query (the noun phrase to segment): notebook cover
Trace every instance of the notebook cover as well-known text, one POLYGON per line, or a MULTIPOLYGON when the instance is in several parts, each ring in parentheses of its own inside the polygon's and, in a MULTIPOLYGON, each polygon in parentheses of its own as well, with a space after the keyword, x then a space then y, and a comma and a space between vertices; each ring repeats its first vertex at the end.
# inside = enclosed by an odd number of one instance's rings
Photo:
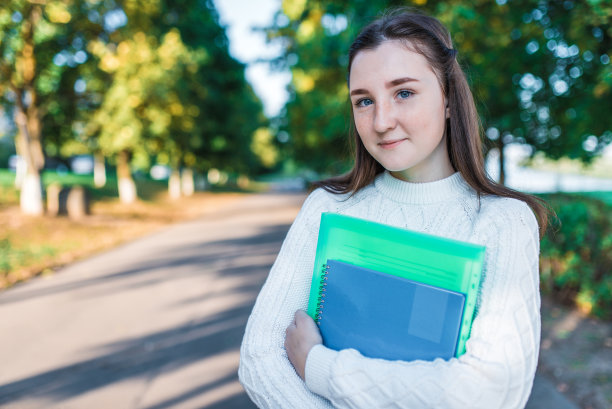
POLYGON ((326 269, 323 290, 317 317, 324 345, 335 350, 354 348, 365 356, 393 360, 433 360, 437 358, 449 359, 455 355, 465 298, 463 294, 423 284, 392 275, 329 259, 326 269))
POLYGON ((321 280, 322 266, 332 259, 390 274, 464 294, 465 300, 459 340, 455 356, 461 356, 465 351, 465 343, 469 337, 477 294, 481 277, 485 250, 484 246, 408 230, 339 214, 322 213, 308 308, 309 315, 315 319, 319 284, 321 280))

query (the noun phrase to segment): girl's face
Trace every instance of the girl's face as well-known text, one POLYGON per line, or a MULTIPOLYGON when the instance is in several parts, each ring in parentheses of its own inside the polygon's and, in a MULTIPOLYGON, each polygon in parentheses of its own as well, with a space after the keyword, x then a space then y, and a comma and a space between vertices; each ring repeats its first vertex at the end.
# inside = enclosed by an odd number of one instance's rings
POLYGON ((356 128, 366 149, 383 167, 391 172, 395 177, 412 182, 426 182, 438 180, 451 175, 454 171, 451 165, 446 146, 445 124, 448 113, 445 97, 434 72, 423 56, 408 49, 401 41, 385 41, 375 49, 360 51, 353 59, 349 79, 351 100, 356 128))

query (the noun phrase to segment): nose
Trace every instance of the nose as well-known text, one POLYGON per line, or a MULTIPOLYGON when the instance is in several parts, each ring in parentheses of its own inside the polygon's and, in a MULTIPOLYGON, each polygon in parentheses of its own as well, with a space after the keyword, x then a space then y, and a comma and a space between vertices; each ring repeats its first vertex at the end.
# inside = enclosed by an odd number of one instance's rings
POLYGON ((395 127, 396 123, 395 113, 393 109, 392 105, 387 102, 380 102, 376 105, 374 115, 374 130, 379 133, 383 133, 392 129, 395 127))

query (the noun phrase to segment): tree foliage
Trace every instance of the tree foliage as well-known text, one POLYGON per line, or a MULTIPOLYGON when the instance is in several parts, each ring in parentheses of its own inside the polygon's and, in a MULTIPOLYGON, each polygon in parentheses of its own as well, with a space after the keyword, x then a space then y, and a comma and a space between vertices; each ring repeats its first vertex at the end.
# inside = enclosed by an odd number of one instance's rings
MULTIPOLYGON (((260 102, 244 78, 244 66, 229 56, 228 41, 211 0, 43 0, 10 0, 0 6, 0 98, 6 112, 14 113, 16 124, 22 116, 27 127, 20 127, 17 140, 18 150, 32 164, 28 169, 40 171, 46 155, 70 155, 80 153, 101 153, 125 166, 135 165, 145 171, 154 161, 177 168, 190 167, 204 171, 212 167, 231 172, 248 172, 260 169, 262 165, 250 148, 256 130, 267 125, 260 102), (19 149, 26 145, 32 149, 19 149)), ((129 179, 131 170, 118 171, 129 179)))
POLYGON ((554 160, 562 157, 577 158, 587 163, 612 141, 612 120, 601 115, 612 107, 610 88, 612 84, 612 67, 609 63, 609 56, 612 52, 612 7, 599 5, 589 1, 545 1, 515 0, 502 4, 483 1, 473 2, 470 7, 449 3, 438 6, 439 17, 455 35, 455 40, 463 61, 467 65, 480 109, 487 137, 499 148, 510 142, 524 143, 532 147, 532 153, 541 152, 554 160))
POLYGON ((139 2, 123 2, 121 10, 125 15, 128 23, 114 31, 106 41, 91 42, 90 49, 97 56, 102 70, 111 74, 112 82, 88 133, 98 136, 98 143, 102 151, 109 153, 125 151, 134 156, 135 164, 147 168, 152 160, 178 169, 183 166, 198 168, 203 171, 213 167, 232 172, 251 172, 256 162, 248 146, 256 128, 265 124, 261 104, 244 78, 244 66, 229 56, 228 41, 212 3, 194 0, 139 2))
MULTIPOLYGON (((90 30, 98 31, 99 27, 82 21, 78 17, 92 5, 88 2, 83 2, 76 0, 56 1, 52 0, 37 2, 25 0, 10 0, 0 5, 0 100, 6 111, 11 113, 17 126, 16 145, 18 153, 25 159, 26 171, 21 198, 22 211, 29 213, 39 214, 43 211, 42 200, 43 196, 40 185, 40 172, 44 166, 45 156, 44 152, 45 130, 43 126, 53 114, 57 114, 58 120, 54 123, 67 123, 71 120, 62 121, 73 112, 69 109, 62 110, 66 105, 66 100, 62 98, 65 94, 59 91, 60 85, 67 88, 71 86, 67 67, 57 63, 56 58, 60 52, 70 53, 69 48, 72 46, 74 27, 80 26, 83 32, 90 30)), ((78 53, 79 57, 86 59, 86 55, 78 53)))
MULTIPOLYGON (((466 70, 478 104, 484 129, 489 140, 488 148, 515 142, 531 145, 533 153, 542 152, 552 158, 568 157, 591 161, 612 139, 612 116, 604 114, 612 109, 612 65, 609 58, 612 53, 612 6, 604 2, 589 0, 546 1, 542 0, 478 0, 467 2, 457 0, 439 1, 416 0, 408 3, 437 17, 451 30, 460 63, 466 70)), ((350 111, 346 87, 346 69, 348 48, 357 31, 387 8, 408 4, 389 0, 341 2, 325 0, 284 0, 282 10, 276 17, 274 26, 268 30, 269 38, 285 45, 285 61, 293 75, 283 128, 291 135, 290 146, 298 160, 319 170, 337 172, 343 165, 350 111)))

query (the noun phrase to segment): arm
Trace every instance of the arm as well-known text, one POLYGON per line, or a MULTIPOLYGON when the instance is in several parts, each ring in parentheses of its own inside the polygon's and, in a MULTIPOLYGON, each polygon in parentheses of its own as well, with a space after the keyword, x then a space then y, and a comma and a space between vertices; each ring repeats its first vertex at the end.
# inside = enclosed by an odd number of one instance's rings
POLYGON ((472 329, 466 352, 463 356, 446 361, 439 359, 433 362, 416 361, 410 362, 378 360, 364 357, 354 350, 333 351, 321 345, 314 346, 308 355, 305 372, 306 384, 312 391, 325 397, 339 408, 361 408, 382 407, 405 408, 523 408, 528 398, 536 369, 540 334, 538 257, 539 249, 538 227, 533 215, 526 205, 515 203, 496 210, 487 225, 488 238, 485 266, 485 277, 481 291, 481 301, 472 329))
POLYGON ((241 347, 239 378, 251 399, 261 408, 331 408, 329 402, 309 391, 290 363, 284 348, 285 330, 293 320, 295 311, 299 309, 305 309, 307 305, 315 255, 319 220, 316 216, 320 213, 316 208, 319 199, 316 190, 306 201, 289 231, 270 273, 258 297, 248 322, 241 347))

